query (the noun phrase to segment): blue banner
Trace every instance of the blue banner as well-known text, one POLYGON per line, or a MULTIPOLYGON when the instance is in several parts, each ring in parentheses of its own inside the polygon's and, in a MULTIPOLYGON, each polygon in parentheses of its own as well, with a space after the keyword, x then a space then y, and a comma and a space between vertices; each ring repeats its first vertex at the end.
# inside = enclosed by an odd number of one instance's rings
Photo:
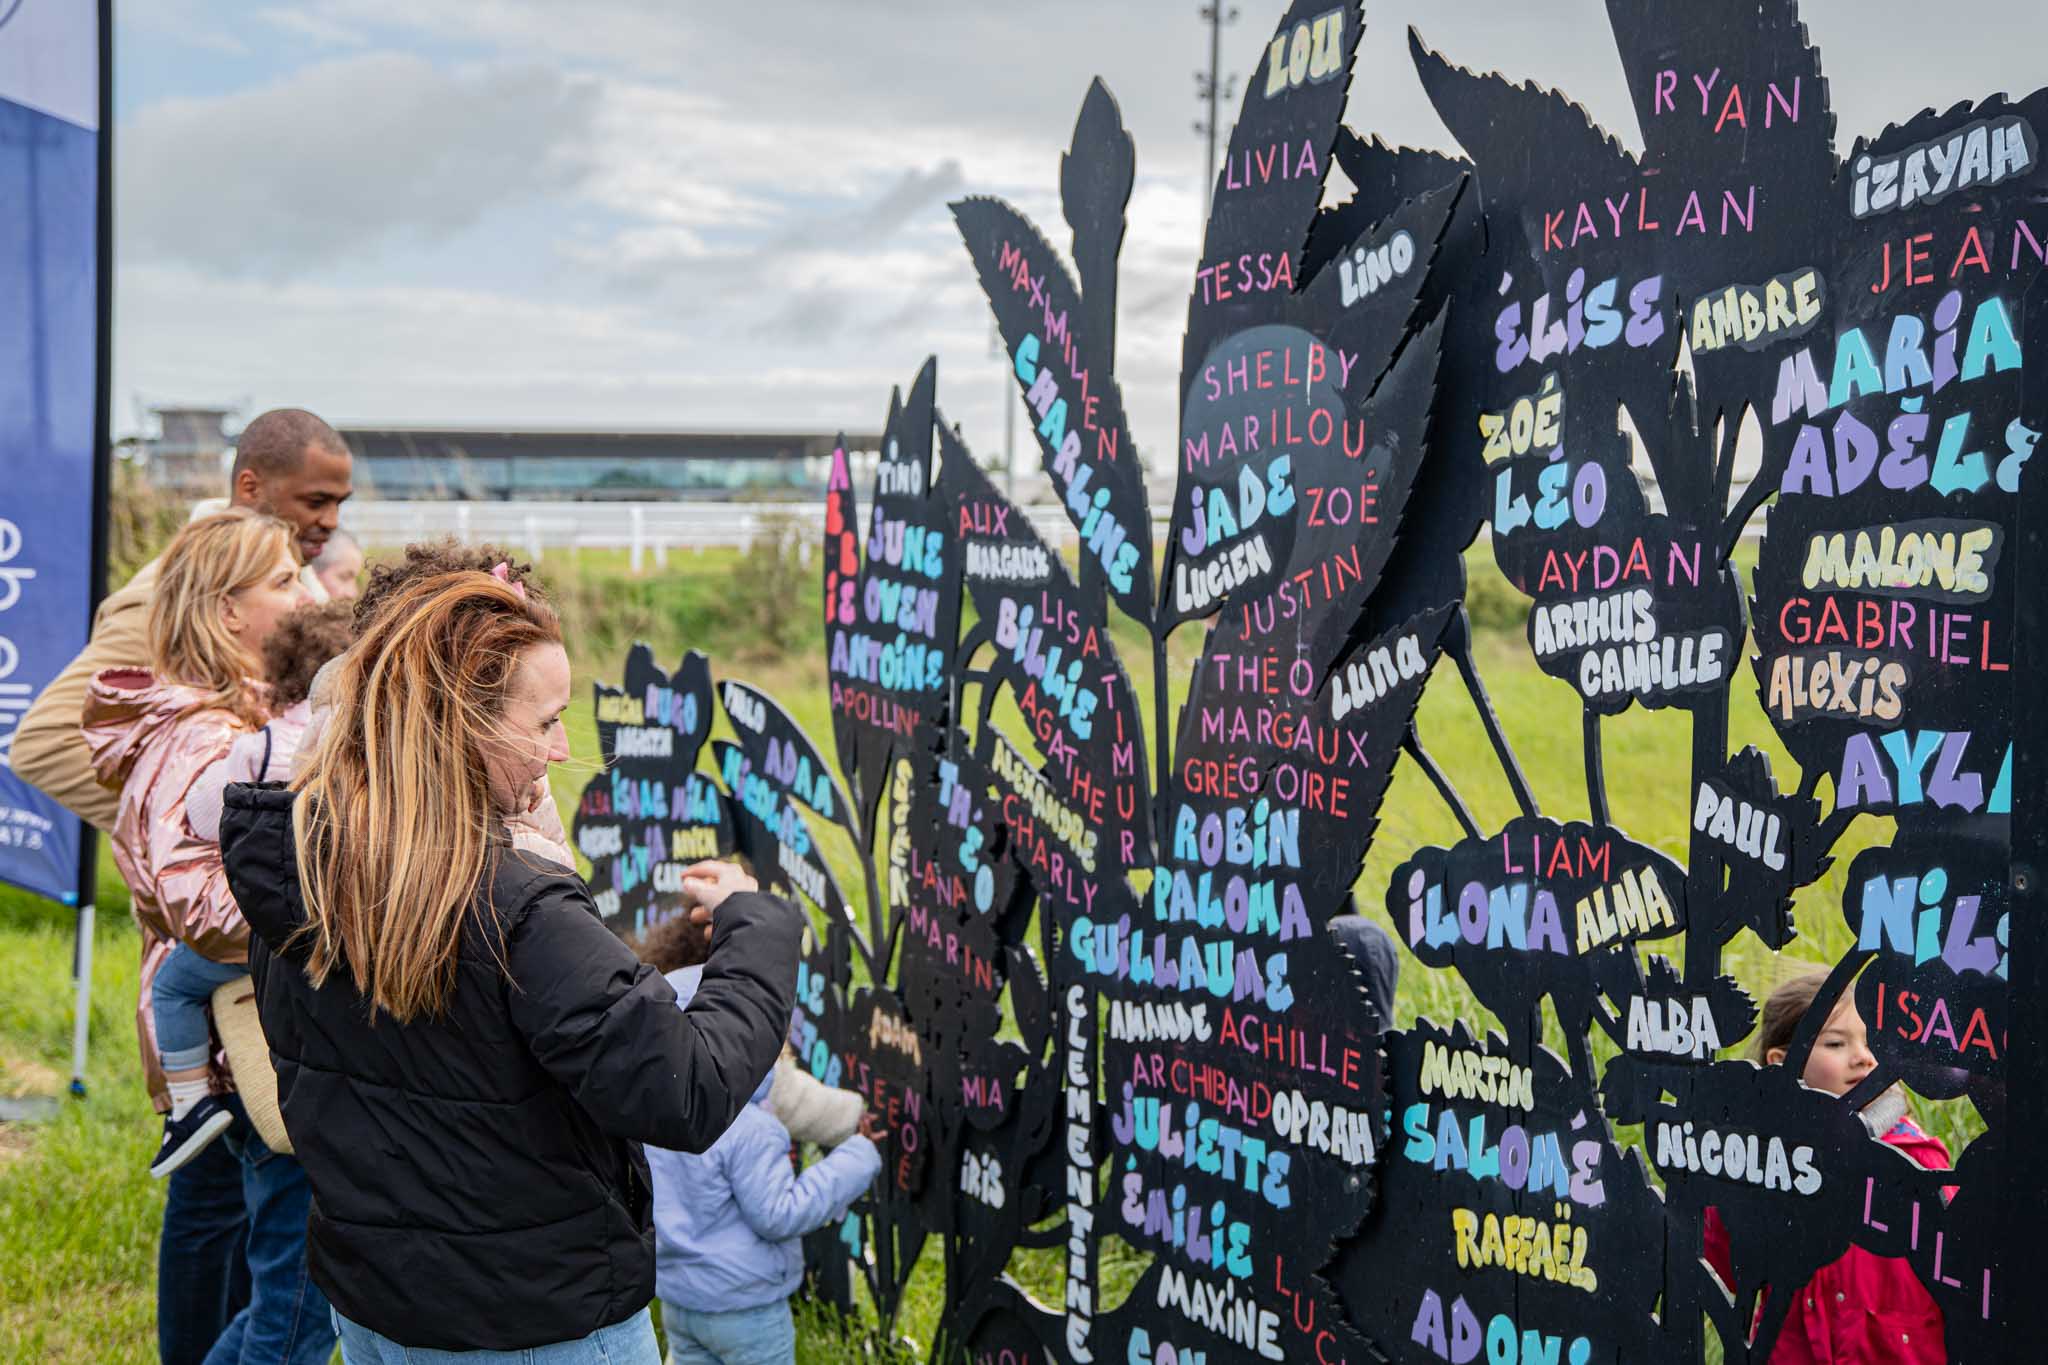
POLYGON ((101 7, 78 0, 0 0, 0 313, 7 321, 0 329, 0 879, 75 905, 79 890, 80 821, 12 773, 11 750, 16 725, 36 694, 67 665, 86 642, 95 589, 95 506, 101 398, 101 7))

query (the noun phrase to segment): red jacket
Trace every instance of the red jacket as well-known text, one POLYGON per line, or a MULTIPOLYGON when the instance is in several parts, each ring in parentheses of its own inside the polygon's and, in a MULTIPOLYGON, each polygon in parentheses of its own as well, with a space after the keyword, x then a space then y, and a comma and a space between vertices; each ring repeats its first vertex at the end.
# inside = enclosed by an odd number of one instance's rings
MULTIPOLYGON (((1841 1258, 1819 1270, 1793 1303, 1770 1357, 1770 1365, 1946 1365, 1943 1315, 1905 1259, 1880 1257, 1854 1245, 1841 1258)), ((1924 1169, 1947 1169, 1952 1165, 1945 1145, 1903 1117, 1881 1140, 1900 1148, 1924 1169)), ((1706 1258, 1725 1283, 1733 1283, 1728 1236, 1714 1210, 1707 1210, 1704 1230, 1706 1258)))

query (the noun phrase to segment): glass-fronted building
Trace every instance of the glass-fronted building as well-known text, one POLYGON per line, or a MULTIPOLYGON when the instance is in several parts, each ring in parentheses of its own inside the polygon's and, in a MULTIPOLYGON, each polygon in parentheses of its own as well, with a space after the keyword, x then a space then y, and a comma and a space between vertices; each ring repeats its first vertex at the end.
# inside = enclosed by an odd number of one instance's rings
MULTIPOLYGON (((355 479, 362 495, 383 500, 735 500, 816 499, 823 495, 837 433, 521 430, 344 427, 340 430, 355 458, 355 479)), ((871 468, 880 437, 847 435, 856 468, 871 468)))

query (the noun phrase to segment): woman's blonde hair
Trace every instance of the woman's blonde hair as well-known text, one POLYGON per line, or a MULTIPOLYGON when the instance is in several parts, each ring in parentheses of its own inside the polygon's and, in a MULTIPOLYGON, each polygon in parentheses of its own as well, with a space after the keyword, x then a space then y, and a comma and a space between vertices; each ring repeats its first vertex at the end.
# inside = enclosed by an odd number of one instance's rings
POLYGON ((180 529, 163 555, 149 613, 148 636, 152 669, 160 679, 196 688, 206 695, 198 706, 227 708, 248 724, 259 726, 268 718, 246 681, 261 670, 261 661, 228 631, 222 608, 231 594, 257 585, 273 572, 294 541, 291 528, 282 520, 241 507, 198 518, 180 529))
POLYGON ((310 944, 307 971, 316 987, 337 967, 348 972, 360 994, 401 1022, 439 1014, 446 1005, 472 896, 489 882, 491 860, 502 848, 486 764, 489 745, 508 698, 523 650, 562 641, 558 621, 546 603, 485 572, 456 572, 418 580, 380 607, 339 666, 329 695, 332 711, 310 763, 295 782, 294 838, 308 922, 300 934, 310 944))

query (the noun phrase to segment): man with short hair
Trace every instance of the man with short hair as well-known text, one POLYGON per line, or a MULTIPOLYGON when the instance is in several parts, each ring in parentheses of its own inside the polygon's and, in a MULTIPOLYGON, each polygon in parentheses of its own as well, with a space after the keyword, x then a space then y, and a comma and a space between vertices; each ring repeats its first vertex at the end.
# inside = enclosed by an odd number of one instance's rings
MULTIPOLYGON (((151 561, 101 603, 86 647, 44 690, 19 721, 10 762, 15 773, 102 831, 113 827, 120 796, 97 784, 88 747, 79 729, 88 684, 104 668, 148 667, 147 623, 158 572, 158 561, 151 561)), ((349 449, 332 427, 309 411, 279 408, 252 419, 238 440, 227 500, 203 502, 193 511, 196 517, 229 505, 244 506, 275 515, 293 526, 300 554, 307 562, 319 555, 337 529, 340 506, 351 494, 352 463, 349 449)), ((326 601, 329 595, 309 567, 301 577, 316 601, 326 601)))
MULTIPOLYGON (((231 1327, 247 1328, 251 1288, 247 1241, 253 1225, 265 1250, 258 1273, 267 1276, 264 1302, 289 1313, 295 1297, 307 1302, 302 1234, 295 1261, 277 1253, 282 1225, 292 1218, 304 1229, 305 1178, 288 1161, 272 1161, 246 1119, 239 1116, 228 1136, 169 1177, 159 1253, 157 1308, 159 1353, 164 1365, 200 1365, 231 1327), (252 1223, 251 1204, 267 1212, 252 1223)), ((119 811, 119 794, 98 785, 80 723, 89 682, 102 669, 149 666, 148 621, 160 564, 153 560, 100 605, 88 644, 22 716, 11 753, 13 770, 97 828, 111 828, 119 811)), ((351 453, 333 428, 309 411, 280 408, 252 419, 239 438, 227 499, 200 503, 194 517, 234 504, 276 515, 293 527, 301 556, 318 556, 336 530, 340 506, 351 494, 351 453)), ((317 601, 328 596, 308 567, 301 577, 317 601)), ((158 1110, 169 1108, 160 1079, 151 1089, 158 1110)), ((155 1053, 144 1034, 145 1071, 154 1074, 155 1053)))
POLYGON ((275 515, 293 526, 302 560, 307 564, 318 558, 338 527, 340 508, 351 494, 352 457, 346 445, 330 425, 312 413, 301 409, 276 409, 254 418, 237 439, 236 453, 230 476, 230 503, 275 515))

